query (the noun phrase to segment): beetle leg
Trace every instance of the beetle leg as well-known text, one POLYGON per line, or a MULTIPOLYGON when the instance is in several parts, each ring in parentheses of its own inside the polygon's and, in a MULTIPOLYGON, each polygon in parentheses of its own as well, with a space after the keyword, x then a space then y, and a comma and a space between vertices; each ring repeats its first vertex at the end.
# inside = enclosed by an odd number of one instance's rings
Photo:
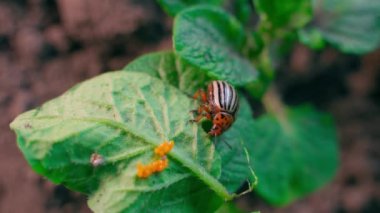
POLYGON ((210 114, 210 110, 208 105, 206 104, 201 104, 197 109, 191 110, 189 111, 192 113, 202 114, 204 112, 208 114, 210 114))
POLYGON ((211 114, 211 110, 209 105, 205 104, 204 105, 204 111, 209 114, 211 114))
POLYGON ((211 113, 208 112, 203 115, 209 120, 212 120, 211 113))
POLYGON ((191 110, 189 111, 194 114, 197 113, 199 115, 200 113, 201 115, 204 110, 205 110, 203 105, 199 106, 197 109, 191 110))
POLYGON ((197 113, 197 116, 193 119, 189 121, 191 122, 199 122, 203 117, 207 117, 206 118, 211 120, 211 115, 210 110, 208 106, 209 105, 203 104, 199 106, 197 110, 193 110, 190 112, 197 113))
POLYGON ((197 90, 193 96, 194 99, 199 99, 197 98, 201 97, 201 101, 204 103, 208 102, 207 101, 207 95, 205 91, 201 89, 197 90))
POLYGON ((205 105, 204 108, 204 113, 205 111, 204 115, 208 120, 212 120, 212 115, 211 111, 212 111, 209 106, 210 105, 205 105))
POLYGON ((190 110, 190 112, 194 114, 194 113, 198 113, 199 109, 193 109, 195 110, 190 110))
POLYGON ((205 116, 202 114, 200 114, 193 119, 189 120, 191 122, 198 122, 205 116))

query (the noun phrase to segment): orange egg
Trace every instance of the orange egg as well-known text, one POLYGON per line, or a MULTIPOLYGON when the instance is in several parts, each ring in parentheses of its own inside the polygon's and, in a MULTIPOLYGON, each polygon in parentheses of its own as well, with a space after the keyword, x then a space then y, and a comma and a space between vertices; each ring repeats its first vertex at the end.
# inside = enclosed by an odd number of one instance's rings
POLYGON ((166 156, 172 149, 174 146, 174 141, 164 141, 163 143, 159 145, 155 148, 154 153, 160 158, 146 165, 143 164, 139 162, 137 165, 137 176, 140 178, 146 178, 157 172, 161 172, 168 167, 168 159, 166 156))
POLYGON ((171 150, 174 146, 174 142, 172 141, 166 141, 164 142, 155 148, 154 153, 155 151, 155 154, 162 157, 163 156, 170 152, 171 150))

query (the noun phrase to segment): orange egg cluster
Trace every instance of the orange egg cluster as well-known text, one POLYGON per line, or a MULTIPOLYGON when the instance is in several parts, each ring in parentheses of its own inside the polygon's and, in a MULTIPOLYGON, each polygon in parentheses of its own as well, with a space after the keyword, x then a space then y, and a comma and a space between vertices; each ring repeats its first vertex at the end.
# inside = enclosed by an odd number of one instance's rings
POLYGON ((137 165, 137 176, 140 178, 147 178, 153 174, 154 173, 163 171, 164 169, 168 167, 168 159, 165 155, 170 152, 174 145, 174 141, 166 141, 156 147, 154 151, 155 154, 158 159, 146 165, 139 163, 137 165))
POLYGON ((169 151, 170 152, 174 145, 174 142, 172 141, 166 141, 164 142, 155 148, 154 153, 155 151, 155 154, 161 157, 166 155, 169 151))
POLYGON ((159 159, 154 161, 147 165, 144 165, 140 163, 137 164, 137 176, 140 178, 146 178, 156 172, 160 172, 167 168, 168 164, 168 159, 165 157, 161 158, 163 159, 159 159))

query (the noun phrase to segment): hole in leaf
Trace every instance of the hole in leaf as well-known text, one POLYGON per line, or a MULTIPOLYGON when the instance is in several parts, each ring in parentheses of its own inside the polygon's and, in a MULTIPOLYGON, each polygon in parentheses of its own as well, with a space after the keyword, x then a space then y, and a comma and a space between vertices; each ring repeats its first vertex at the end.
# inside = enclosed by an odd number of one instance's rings
POLYGON ((202 129, 206 132, 209 132, 211 130, 212 126, 212 122, 210 120, 206 120, 202 122, 201 125, 202 129))

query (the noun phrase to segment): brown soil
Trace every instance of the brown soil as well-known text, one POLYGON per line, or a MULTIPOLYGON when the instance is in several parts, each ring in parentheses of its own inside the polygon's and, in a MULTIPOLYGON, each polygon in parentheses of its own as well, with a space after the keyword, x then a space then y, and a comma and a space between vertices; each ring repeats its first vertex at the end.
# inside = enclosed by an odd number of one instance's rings
MULTIPOLYGON (((117 70, 142 53, 171 48, 171 21, 152 0, 0 0, 0 110, 2 117, 0 121, 0 211, 5 213, 76 212, 90 212, 87 206, 85 197, 67 190, 63 187, 54 185, 34 173, 27 164, 17 147, 14 133, 9 130, 9 123, 19 114, 61 94, 69 88, 79 82, 108 70, 117 70)), ((380 173, 379 159, 380 155, 380 88, 379 84, 380 50, 361 58, 353 56, 343 55, 331 49, 316 54, 299 45, 292 52, 279 76, 282 80, 278 82, 286 100, 290 105, 308 101, 333 114, 337 122, 341 149, 341 166, 334 181, 319 191, 287 207, 274 209, 253 195, 243 197, 236 202, 246 210, 262 210, 262 212, 380 212, 380 193, 379 189, 380 173)))

